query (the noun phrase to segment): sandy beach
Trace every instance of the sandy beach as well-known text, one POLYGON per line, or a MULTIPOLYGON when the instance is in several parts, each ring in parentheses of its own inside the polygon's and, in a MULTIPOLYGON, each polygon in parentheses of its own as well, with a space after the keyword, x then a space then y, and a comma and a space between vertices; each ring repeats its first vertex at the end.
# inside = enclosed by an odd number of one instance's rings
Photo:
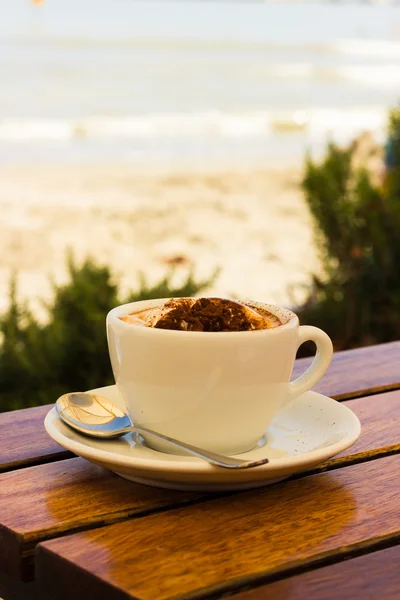
POLYGON ((217 267, 220 273, 214 285, 206 293, 234 297, 244 297, 291 305, 302 298, 310 273, 318 268, 309 215, 299 188, 300 172, 295 170, 239 172, 163 172, 153 173, 136 171, 128 166, 80 165, 41 165, 37 166, 19 165, 2 166, 0 173, 0 311, 6 309, 11 272, 17 272, 19 298, 26 299, 37 312, 41 310, 41 299, 48 299, 51 294, 50 278, 62 283, 66 279, 65 258, 67 249, 71 249, 79 261, 89 255, 111 268, 122 289, 127 290, 138 287, 138 272, 143 272, 149 282, 157 282, 174 264, 176 281, 183 279, 191 268, 199 278, 207 278, 217 267))

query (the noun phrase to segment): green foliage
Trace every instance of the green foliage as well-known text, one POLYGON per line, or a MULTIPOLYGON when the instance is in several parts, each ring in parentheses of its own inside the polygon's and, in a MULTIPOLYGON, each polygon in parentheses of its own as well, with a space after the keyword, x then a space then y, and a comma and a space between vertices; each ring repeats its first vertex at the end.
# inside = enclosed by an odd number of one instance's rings
POLYGON ((0 330, 2 337, 0 348, 0 411, 9 410, 53 402, 65 391, 81 391, 113 383, 106 338, 105 321, 106 314, 114 307, 125 302, 155 298, 190 296, 195 295, 213 283, 217 273, 207 280, 196 282, 191 272, 180 286, 172 285, 173 270, 155 286, 149 286, 142 275, 139 289, 129 294, 127 298, 121 297, 108 267, 100 266, 89 258, 79 267, 70 256, 68 262, 69 281, 66 285, 54 286, 54 299, 47 307, 49 318, 45 324, 39 322, 26 306, 21 306, 17 300, 15 277, 11 280, 9 309, 0 319, 0 330))
POLYGON ((400 109, 390 113, 385 172, 380 175, 359 164, 359 147, 356 142, 344 150, 331 143, 328 147, 326 156, 320 164, 307 159, 303 184, 306 200, 314 220, 317 245, 320 251, 324 274, 323 278, 314 277, 313 285, 306 303, 298 311, 303 323, 310 323, 325 329, 333 340, 336 349, 340 349, 395 340, 400 337, 400 109))

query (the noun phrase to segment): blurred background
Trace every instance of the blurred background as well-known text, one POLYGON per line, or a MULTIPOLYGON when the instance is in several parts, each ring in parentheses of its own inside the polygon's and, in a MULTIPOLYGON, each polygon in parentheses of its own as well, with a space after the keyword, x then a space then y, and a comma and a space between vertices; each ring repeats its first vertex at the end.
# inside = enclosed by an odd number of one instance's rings
POLYGON ((217 265, 222 268, 213 290, 222 294, 247 296, 290 304, 289 286, 301 296, 310 270, 317 268, 307 215, 296 187, 298 171, 303 165, 305 151, 323 152, 328 137, 343 143, 366 129, 382 141, 389 107, 396 104, 400 82, 400 5, 362 2, 266 2, 211 0, 15 0, 2 3, 0 23, 0 203, 1 217, 0 307, 5 307, 10 269, 18 270, 20 295, 31 298, 50 294, 48 277, 65 278, 65 247, 72 247, 80 259, 88 252, 113 266, 126 287, 135 283, 139 269, 155 281, 170 263, 177 264, 177 278, 192 263, 200 276, 207 276, 217 265))
POLYGON ((362 217, 355 215, 356 230, 343 218, 350 212, 331 199, 343 195, 337 164, 354 160, 370 169, 373 185, 383 185, 389 110, 397 105, 400 82, 400 3, 388 2, 197 0, 3 0, 0 15, 0 312, 10 317, 10 284, 13 302, 27 302, 37 326, 47 322, 56 289, 80 278, 82 266, 93 279, 93 290, 99 289, 98 272, 119 289, 102 307, 135 294, 202 293, 254 299, 291 306, 310 306, 327 273, 350 255, 356 260, 369 257, 365 235, 356 243, 362 217), (330 153, 331 166, 316 178, 305 166, 306 154, 316 165, 323 161, 330 141, 353 152, 351 156, 330 153), (347 234, 334 251, 324 235, 338 239, 338 230, 347 234), (334 225, 320 222, 330 201, 334 225))

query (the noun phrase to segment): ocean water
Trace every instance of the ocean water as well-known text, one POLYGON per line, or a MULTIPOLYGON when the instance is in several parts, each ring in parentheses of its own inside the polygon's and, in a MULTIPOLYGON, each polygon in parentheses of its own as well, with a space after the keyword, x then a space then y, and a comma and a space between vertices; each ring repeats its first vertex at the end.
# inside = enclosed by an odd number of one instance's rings
POLYGON ((379 141, 384 138, 388 107, 396 105, 400 96, 400 4, 385 4, 309 2, 280 3, 214 0, 46 0, 37 6, 29 0, 3 0, 0 9, 0 162, 124 161, 143 166, 190 166, 261 165, 300 161, 305 151, 322 152, 328 138, 344 143, 363 130, 371 130, 379 141))

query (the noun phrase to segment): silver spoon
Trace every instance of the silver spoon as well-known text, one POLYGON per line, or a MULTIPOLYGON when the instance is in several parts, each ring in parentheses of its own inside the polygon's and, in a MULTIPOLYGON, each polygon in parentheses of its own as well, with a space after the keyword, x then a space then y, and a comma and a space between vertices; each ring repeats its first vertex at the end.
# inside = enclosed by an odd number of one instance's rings
POLYGON ((245 460, 234 457, 225 456, 198 448, 145 428, 133 425, 128 415, 124 412, 111 401, 101 396, 85 392, 75 392, 65 394, 56 401, 56 410, 61 419, 68 425, 83 434, 104 439, 118 437, 130 432, 152 436, 162 441, 166 442, 191 454, 205 460, 214 465, 230 469, 245 469, 263 465, 270 461, 266 458, 254 461, 245 460))

